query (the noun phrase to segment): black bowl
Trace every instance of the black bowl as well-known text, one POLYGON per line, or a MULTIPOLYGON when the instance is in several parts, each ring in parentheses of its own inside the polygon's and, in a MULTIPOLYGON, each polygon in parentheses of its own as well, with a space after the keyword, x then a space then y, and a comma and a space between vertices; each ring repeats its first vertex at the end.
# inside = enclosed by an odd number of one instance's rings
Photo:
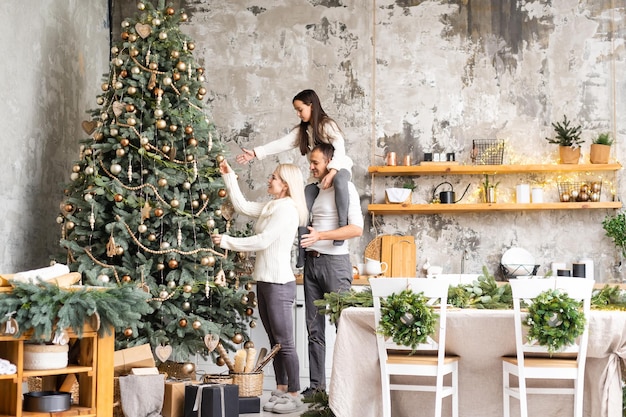
POLYGON ((71 408, 71 393, 67 392, 53 391, 35 391, 35 392, 24 393, 23 408, 24 411, 39 412, 57 412, 66 411, 71 408))

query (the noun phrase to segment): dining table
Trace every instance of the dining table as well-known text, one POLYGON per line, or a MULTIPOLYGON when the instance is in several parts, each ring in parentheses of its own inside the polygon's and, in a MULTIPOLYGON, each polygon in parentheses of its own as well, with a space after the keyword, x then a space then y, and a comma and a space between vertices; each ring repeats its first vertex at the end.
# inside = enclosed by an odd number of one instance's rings
MULTIPOLYGON (((459 417, 499 417, 503 416, 502 356, 515 356, 514 310, 467 309, 447 308, 447 330, 446 353, 459 356, 459 417)), ((338 325, 333 354, 333 363, 329 389, 329 406, 336 417, 382 417, 381 381, 375 330, 374 308, 368 307, 349 307, 342 311, 338 325)), ((622 379, 620 362, 626 360, 626 312, 613 310, 592 310, 589 319, 589 339, 585 375, 584 398, 584 417, 622 417, 622 379)), ((434 393, 402 391, 391 391, 392 417, 434 416, 434 393)), ((528 401, 528 415, 532 417, 560 417, 573 415, 573 397, 566 395, 530 395, 528 401)), ((511 417, 519 417, 519 401, 512 399, 511 404, 511 417)), ((451 416, 451 399, 444 399, 443 416, 451 416)))

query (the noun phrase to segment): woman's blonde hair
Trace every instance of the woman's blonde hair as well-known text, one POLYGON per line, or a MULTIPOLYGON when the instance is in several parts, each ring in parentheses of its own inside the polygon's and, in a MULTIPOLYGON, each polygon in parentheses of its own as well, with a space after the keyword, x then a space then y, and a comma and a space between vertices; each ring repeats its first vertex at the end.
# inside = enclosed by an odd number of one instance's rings
POLYGON ((308 211, 304 191, 304 179, 301 171, 295 164, 279 164, 277 171, 279 176, 288 185, 288 194, 295 203, 299 216, 299 226, 306 226, 308 223, 308 211))

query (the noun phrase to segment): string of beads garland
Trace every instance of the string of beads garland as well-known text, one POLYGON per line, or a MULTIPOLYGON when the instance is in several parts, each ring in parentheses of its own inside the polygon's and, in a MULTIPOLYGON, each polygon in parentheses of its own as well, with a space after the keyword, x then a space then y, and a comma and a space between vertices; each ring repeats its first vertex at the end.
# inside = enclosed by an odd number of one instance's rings
POLYGON ((381 317, 378 331, 387 337, 391 337, 396 344, 411 347, 414 351, 419 344, 425 343, 430 335, 434 334, 438 315, 433 310, 432 306, 427 304, 428 299, 421 293, 415 293, 407 289, 397 294, 395 293, 385 298, 381 298, 381 317))
POLYGON ((583 333, 586 322, 586 318, 582 310, 580 302, 571 298, 565 293, 558 289, 544 291, 538 295, 528 309, 528 315, 524 320, 524 324, 530 328, 527 336, 529 341, 537 341, 541 346, 545 346, 550 354, 557 352, 570 345, 583 333))

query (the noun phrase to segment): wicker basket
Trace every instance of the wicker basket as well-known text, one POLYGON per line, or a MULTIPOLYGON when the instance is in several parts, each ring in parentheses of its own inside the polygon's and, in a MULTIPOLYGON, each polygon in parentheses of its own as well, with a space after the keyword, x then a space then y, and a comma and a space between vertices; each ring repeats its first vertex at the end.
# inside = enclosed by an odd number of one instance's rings
POLYGON ((207 374, 202 377, 202 382, 206 384, 233 384, 233 378, 231 375, 227 374, 207 374))
POLYGON ((262 395, 263 387, 263 372, 247 373, 237 373, 231 372, 230 375, 232 378, 232 383, 239 386, 239 397, 257 397, 262 395))

